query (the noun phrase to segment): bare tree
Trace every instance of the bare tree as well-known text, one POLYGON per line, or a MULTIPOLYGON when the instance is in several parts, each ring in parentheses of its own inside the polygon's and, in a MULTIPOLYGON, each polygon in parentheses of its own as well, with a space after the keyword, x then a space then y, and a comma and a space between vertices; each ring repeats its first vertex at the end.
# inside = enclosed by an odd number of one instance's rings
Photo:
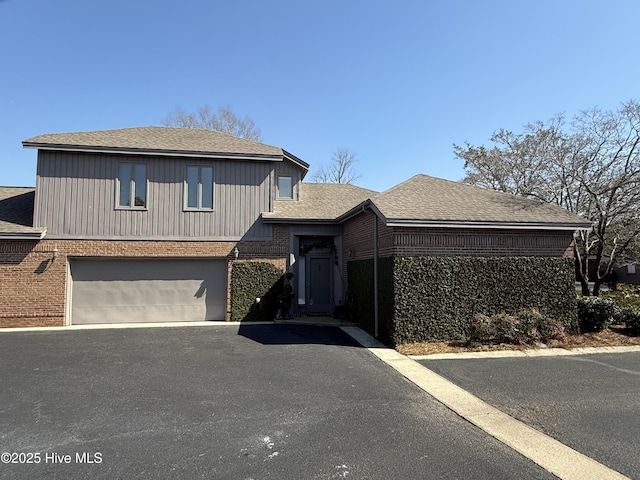
POLYGON ((261 132, 252 119, 248 117, 241 118, 236 115, 228 105, 218 107, 217 111, 213 111, 208 105, 204 105, 193 112, 187 112, 180 107, 176 108, 165 117, 162 122, 164 126, 168 126, 182 128, 197 128, 211 130, 229 134, 238 137, 256 141, 261 141, 261 132))
POLYGON ((355 172, 355 163, 359 161, 356 154, 348 149, 342 147, 335 150, 329 163, 321 166, 316 170, 312 176, 312 181, 323 183, 328 183, 351 184, 361 176, 355 172))
POLYGON ((546 123, 539 122, 525 126, 523 133, 516 134, 502 130, 491 136, 492 148, 454 145, 455 156, 465 161, 466 176, 463 182, 534 198, 559 205, 592 221, 592 230, 578 232, 575 238, 574 255, 583 295, 598 295, 602 284, 611 273, 616 262, 638 261, 638 244, 640 240, 640 127, 640 103, 630 100, 614 111, 592 109, 576 115, 567 131, 561 115, 546 123), (593 291, 589 292, 589 281, 594 281, 593 291))

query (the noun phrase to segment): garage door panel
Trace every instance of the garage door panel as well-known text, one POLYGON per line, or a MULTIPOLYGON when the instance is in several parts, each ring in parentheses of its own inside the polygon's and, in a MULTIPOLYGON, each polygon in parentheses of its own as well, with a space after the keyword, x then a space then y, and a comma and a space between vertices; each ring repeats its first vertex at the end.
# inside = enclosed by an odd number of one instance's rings
POLYGON ((78 324, 221 320, 225 319, 226 301, 226 262, 218 260, 109 260, 82 259, 70 262, 73 282, 72 301, 72 324, 78 324))
POLYGON ((101 324, 124 323, 142 323, 165 322, 220 320, 218 315, 199 306, 171 305, 159 305, 152 307, 138 305, 136 306, 130 306, 125 309, 113 306, 83 307, 75 308, 73 316, 73 324, 101 324))

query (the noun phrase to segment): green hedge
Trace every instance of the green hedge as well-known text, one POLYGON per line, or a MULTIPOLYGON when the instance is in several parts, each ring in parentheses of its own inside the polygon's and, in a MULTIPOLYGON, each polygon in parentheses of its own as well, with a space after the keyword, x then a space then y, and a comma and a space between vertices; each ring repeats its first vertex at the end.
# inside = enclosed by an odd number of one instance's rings
POLYGON ((231 294, 231 321, 256 321, 273 320, 279 307, 278 294, 282 292, 283 284, 283 271, 268 262, 251 262, 235 262, 232 267, 230 288, 231 294), (256 303, 256 298, 261 298, 260 302, 256 303))
POLYGON ((351 313, 354 319, 358 320, 362 328, 369 332, 373 332, 374 326, 374 300, 373 277, 373 261, 350 261, 347 265, 347 274, 349 279, 348 286, 348 302, 351 308, 351 313))
MULTIPOLYGON (((560 320, 568 332, 577 331, 576 299, 574 283, 574 265, 572 259, 531 257, 492 257, 488 258, 470 257, 390 257, 379 259, 379 339, 391 345, 412 342, 439 340, 469 339, 471 322, 476 314, 495 315, 500 313, 515 314, 525 309, 534 308, 544 315, 560 320)), ((354 295, 356 317, 366 331, 373 333, 373 260, 348 262, 349 289, 354 295)))

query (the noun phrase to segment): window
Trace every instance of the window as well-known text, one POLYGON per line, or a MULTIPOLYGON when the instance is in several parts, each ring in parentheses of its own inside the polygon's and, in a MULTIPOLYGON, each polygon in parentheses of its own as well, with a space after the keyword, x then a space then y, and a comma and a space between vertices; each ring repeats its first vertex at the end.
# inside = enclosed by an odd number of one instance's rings
POLYGON ((278 198, 284 198, 293 199, 293 185, 291 176, 279 176, 277 181, 278 191, 278 198))
POLYGON ((187 166, 186 190, 185 197, 186 209, 193 210, 213 210, 213 167, 209 166, 187 166))
POLYGON ((119 191, 118 200, 118 207, 123 208, 145 208, 147 203, 146 198, 147 181, 146 170, 146 164, 122 163, 119 164, 118 179, 118 187, 119 191))

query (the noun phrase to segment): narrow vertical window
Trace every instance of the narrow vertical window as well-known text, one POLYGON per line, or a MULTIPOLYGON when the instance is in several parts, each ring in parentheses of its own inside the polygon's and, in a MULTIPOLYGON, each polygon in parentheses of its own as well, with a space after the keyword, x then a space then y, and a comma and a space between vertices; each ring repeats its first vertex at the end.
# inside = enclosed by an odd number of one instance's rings
POLYGON ((198 208, 198 195, 199 173, 199 167, 187 167, 187 208, 194 209, 198 208))
POLYGON ((147 202, 146 197, 147 183, 146 168, 146 164, 120 163, 118 171, 118 207, 123 208, 139 208, 146 207, 147 202))
POLYGON ((131 176, 132 164, 119 164, 119 207, 130 207, 131 205, 130 199, 131 195, 131 176))
POLYGON ((147 202, 146 201, 146 164, 133 164, 133 176, 134 206, 139 207, 145 207, 147 202))
POLYGON ((185 203, 186 201, 186 209, 203 210, 213 210, 213 196, 214 190, 213 167, 207 166, 187 166, 185 203))
POLYGON ((277 181, 278 191, 278 198, 293 199, 293 184, 291 176, 279 176, 277 181))

